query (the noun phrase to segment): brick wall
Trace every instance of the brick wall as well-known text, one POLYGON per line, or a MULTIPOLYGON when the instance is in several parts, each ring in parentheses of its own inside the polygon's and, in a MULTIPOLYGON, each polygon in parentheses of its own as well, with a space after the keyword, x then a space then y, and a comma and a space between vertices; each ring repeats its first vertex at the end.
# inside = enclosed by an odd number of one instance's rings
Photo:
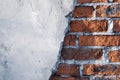
POLYGON ((56 65, 56 70, 54 70, 52 76, 51 74, 50 80, 120 80, 120 33, 120 0, 75 0, 74 5, 74 9, 72 13, 69 17, 70 18, 68 31, 67 32, 65 36, 62 48, 60 51, 59 59, 56 65))

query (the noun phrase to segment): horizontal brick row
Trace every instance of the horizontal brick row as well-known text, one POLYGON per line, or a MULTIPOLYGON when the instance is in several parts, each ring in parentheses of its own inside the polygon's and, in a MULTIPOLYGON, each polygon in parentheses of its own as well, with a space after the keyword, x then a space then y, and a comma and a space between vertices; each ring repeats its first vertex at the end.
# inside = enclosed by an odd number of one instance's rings
MULTIPOLYGON (((74 20, 76 21, 71 21, 70 24, 70 32, 107 32, 108 28, 108 21, 106 20, 74 20)), ((116 32, 120 32, 120 20, 113 20, 113 31, 116 32)))
MULTIPOLYGON (((85 36, 79 36, 78 39, 78 45, 81 46, 120 46, 120 35, 105 35, 107 36, 103 35, 105 36, 100 35, 96 36, 92 35, 89 35, 85 36)), ((67 35, 64 39, 64 46, 75 46, 76 42, 75 44, 76 41, 74 40, 76 40, 75 35, 67 35)))
MULTIPOLYGON (((111 5, 112 6, 101 5, 96 7, 96 17, 107 18, 107 17, 112 18, 116 18, 120 17, 120 4, 118 5, 113 6, 111 5)), ((76 7, 75 8, 73 13, 73 17, 76 18, 92 18, 94 16, 94 12, 95 8, 94 10, 93 6, 78 6, 76 7)))
POLYGON ((89 78, 76 77, 65 77, 55 76, 51 76, 50 80, 89 80, 89 78))
POLYGON ((104 2, 108 2, 108 0, 77 0, 78 3, 93 3, 104 2))
POLYGON ((83 74, 86 75, 120 75, 120 65, 108 65, 110 64, 106 65, 102 65, 92 64, 84 64, 83 67, 83 74))
MULTIPOLYGON (((104 32, 102 31, 106 32, 108 28, 107 29, 108 25, 108 21, 104 20, 77 20, 75 21, 71 21, 70 26, 70 32, 104 32)), ((117 26, 117 25, 116 24, 116 26, 117 26)))
POLYGON ((79 76, 80 75, 79 70, 79 65, 67 64, 59 64, 58 69, 56 74, 59 75, 72 76, 79 76))
POLYGON ((79 36, 78 43, 79 41, 79 46, 120 46, 120 36, 118 35, 119 36, 115 35, 113 36, 79 36))
MULTIPOLYGON (((85 3, 95 3, 106 2, 106 3, 110 1, 108 0, 77 0, 77 2, 82 4, 85 3)), ((113 0, 113 2, 120 2, 120 0, 113 0)))
POLYGON ((78 60, 101 60, 102 58, 102 53, 103 55, 102 49, 87 49, 77 48, 79 49, 73 48, 63 48, 61 52, 61 59, 64 60, 73 60, 71 59, 78 60))

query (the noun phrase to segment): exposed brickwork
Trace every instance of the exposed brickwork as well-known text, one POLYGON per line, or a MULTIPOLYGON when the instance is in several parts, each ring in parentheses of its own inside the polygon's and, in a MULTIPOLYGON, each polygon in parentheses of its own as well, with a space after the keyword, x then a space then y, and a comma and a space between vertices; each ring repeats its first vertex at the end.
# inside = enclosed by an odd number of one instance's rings
POLYGON ((62 54, 61 55, 61 59, 68 60, 73 60, 71 59, 80 60, 93 60, 102 59, 102 53, 103 55, 102 49, 84 49, 78 48, 80 49, 71 48, 65 49, 67 48, 63 48, 61 52, 62 54))
POLYGON ((116 50, 114 51, 109 51, 109 54, 108 54, 110 62, 120 62, 120 50, 116 50))
POLYGON ((79 74, 79 66, 78 65, 74 65, 70 64, 72 65, 68 64, 60 64, 58 67, 57 75, 66 75, 79 76, 80 72, 79 74))
POLYGON ((120 32, 120 20, 114 20, 113 23, 114 26, 113 31, 118 32, 120 32))
POLYGON ((120 36, 79 36, 79 45, 82 46, 120 46, 120 36))
POLYGON ((120 75, 120 65, 99 65, 95 64, 97 65, 93 64, 84 64, 83 67, 83 74, 86 75, 120 75))
POLYGON ((108 0, 77 0, 78 3, 91 3, 104 2, 108 2, 108 0))
POLYGON ((85 18, 89 17, 93 17, 94 15, 93 14, 94 8, 91 6, 83 6, 85 7, 81 6, 83 7, 75 7, 74 14, 73 12, 73 17, 80 18, 78 17, 82 18, 86 17, 85 18))
POLYGON ((76 1, 74 4, 74 9, 72 12, 69 17, 69 24, 68 31, 66 32, 62 47, 60 53, 59 57, 59 61, 57 63, 56 69, 50 78, 50 80, 120 80, 120 2, 118 5, 118 3, 120 0, 74 0, 76 1))
POLYGON ((94 20, 79 20, 81 21, 78 20, 76 21, 72 21, 70 24, 71 28, 70 26, 70 31, 73 32, 102 32, 102 31, 106 32, 107 30, 107 21, 105 20, 96 20, 98 21, 94 20))

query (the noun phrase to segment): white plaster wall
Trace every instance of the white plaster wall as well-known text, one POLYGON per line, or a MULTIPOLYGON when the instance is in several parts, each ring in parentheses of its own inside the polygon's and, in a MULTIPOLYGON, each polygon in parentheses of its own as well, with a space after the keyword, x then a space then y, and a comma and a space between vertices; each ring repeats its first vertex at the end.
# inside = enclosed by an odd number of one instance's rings
POLYGON ((64 17, 72 10, 73 6, 73 0, 0 0, 0 80, 48 80, 51 74, 51 71, 57 60, 58 53, 59 51, 61 41, 62 42, 64 35, 64 31, 68 23, 66 18, 64 17))

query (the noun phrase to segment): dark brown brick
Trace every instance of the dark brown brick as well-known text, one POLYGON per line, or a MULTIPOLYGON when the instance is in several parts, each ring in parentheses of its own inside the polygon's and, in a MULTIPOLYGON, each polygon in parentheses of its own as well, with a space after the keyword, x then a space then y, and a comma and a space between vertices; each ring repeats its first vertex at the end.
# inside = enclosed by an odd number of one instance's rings
POLYGON ((73 77, 65 77, 67 78, 57 76, 53 76, 49 79, 52 80, 75 80, 75 78, 73 77))
POLYGON ((71 59, 78 60, 97 60, 102 59, 102 55, 103 53, 101 49, 84 49, 78 48, 80 49, 70 48, 63 48, 61 52, 61 59, 68 60, 73 60, 71 59))
POLYGON ((78 65, 68 64, 59 64, 57 72, 57 75, 65 75, 78 76, 80 75, 79 70, 79 66, 78 65))
POLYGON ((115 35, 117 36, 113 35, 115 36, 79 36, 79 45, 82 46, 120 46, 120 36, 118 35, 119 36, 115 35))
POLYGON ((120 62, 120 50, 116 50, 114 51, 109 51, 108 57, 109 57, 110 62, 120 62))
POLYGON ((104 2, 108 2, 108 0, 77 0, 78 3, 95 3, 104 2))
POLYGON ((89 78, 76 77, 65 77, 55 76, 51 76, 50 80, 89 80, 89 78))
POLYGON ((93 17, 94 13, 94 8, 90 6, 83 6, 79 7, 75 7, 73 14, 73 17, 78 18, 83 18, 86 17, 84 18, 91 17, 89 18, 93 17))
POLYGON ((104 20, 79 20, 75 21, 72 21, 70 24, 70 31, 73 32, 102 32, 105 31, 103 32, 107 31, 107 27, 108 21, 104 20))
POLYGON ((113 31, 118 32, 120 32, 120 20, 114 20, 113 23, 114 26, 113 31))
POLYGON ((90 64, 84 64, 83 69, 83 74, 86 75, 120 75, 120 65, 104 65, 90 64))
POLYGON ((64 46, 75 46, 76 42, 75 44, 75 36, 73 35, 66 35, 64 39, 64 46))

